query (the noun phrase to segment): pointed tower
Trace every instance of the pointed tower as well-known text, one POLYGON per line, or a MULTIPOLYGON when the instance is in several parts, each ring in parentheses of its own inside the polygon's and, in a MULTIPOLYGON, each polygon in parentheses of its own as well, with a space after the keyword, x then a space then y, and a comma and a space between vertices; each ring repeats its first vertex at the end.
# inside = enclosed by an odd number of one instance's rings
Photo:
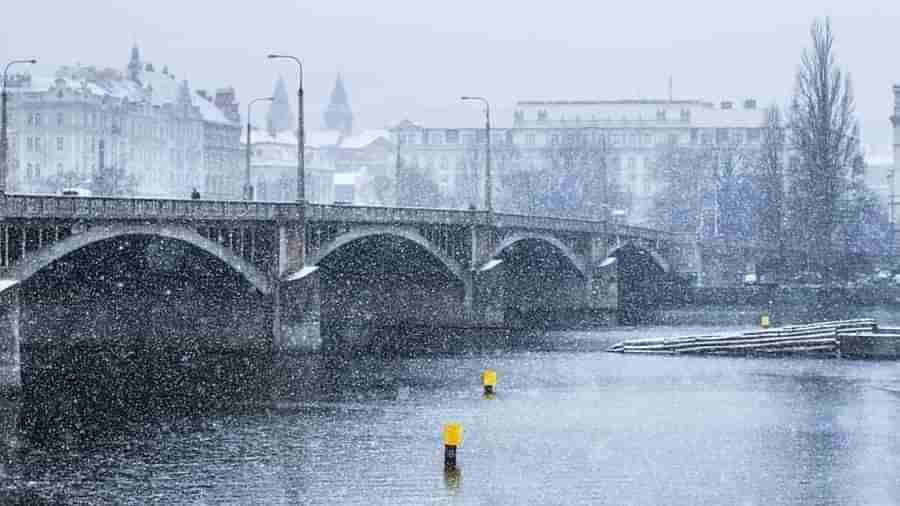
POLYGON ((340 131, 343 135, 350 135, 352 132, 353 114, 349 104, 346 92, 341 75, 338 74, 335 85, 331 95, 329 104, 324 113, 324 127, 327 129, 340 131))
POLYGON ((177 98, 177 106, 182 115, 189 116, 192 106, 192 101, 189 83, 187 80, 183 80, 179 86, 177 98))
POLYGON ((131 55, 127 68, 128 78, 136 83, 140 83, 140 74, 143 67, 140 58, 139 49, 136 43, 132 46, 131 55))
POLYGON ((285 84, 283 78, 279 76, 272 95, 273 100, 270 104, 266 125, 269 132, 273 137, 277 132, 286 131, 296 131, 297 124, 291 109, 285 84))

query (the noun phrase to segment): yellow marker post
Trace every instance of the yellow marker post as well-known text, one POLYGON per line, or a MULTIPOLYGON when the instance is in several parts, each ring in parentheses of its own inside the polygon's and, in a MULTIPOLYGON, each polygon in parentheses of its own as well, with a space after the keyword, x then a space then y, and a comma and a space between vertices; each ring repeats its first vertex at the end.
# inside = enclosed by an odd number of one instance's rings
POLYGON ((765 313, 761 316, 760 320, 760 324, 762 328, 769 328, 770 323, 769 316, 769 315, 765 313))
POLYGON ((485 395, 492 395, 495 393, 496 379, 496 371, 490 369, 486 369, 482 375, 483 386, 485 395))
POLYGON ((456 457, 457 447, 462 443, 463 430, 462 425, 457 423, 447 423, 444 427, 443 436, 445 451, 445 470, 452 470, 456 469, 456 457))

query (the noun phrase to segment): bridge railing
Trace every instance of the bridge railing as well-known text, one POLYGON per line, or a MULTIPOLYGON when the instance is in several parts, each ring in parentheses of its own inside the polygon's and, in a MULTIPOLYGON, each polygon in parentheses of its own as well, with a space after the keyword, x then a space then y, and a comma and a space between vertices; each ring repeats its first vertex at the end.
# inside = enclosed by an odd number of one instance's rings
POLYGON ((545 216, 537 216, 517 214, 501 213, 495 214, 495 225, 502 227, 540 229, 558 231, 567 231, 600 233, 609 231, 612 224, 608 222, 604 221, 570 218, 560 218, 545 216))
POLYGON ((156 219, 289 221, 301 219, 305 210, 306 220, 345 222, 395 224, 475 225, 555 231, 605 234, 612 233, 649 240, 677 240, 676 234, 648 228, 616 224, 607 221, 500 213, 490 215, 483 211, 411 207, 400 207, 306 204, 305 208, 296 202, 255 202, 228 200, 201 200, 125 197, 68 196, 24 194, 7 194, 0 196, 0 210, 3 218, 37 219, 121 219, 152 220, 156 219))
POLYGON ((291 220, 300 218, 301 206, 295 203, 197 200, 143 198, 99 197, 13 194, 0 197, 3 218, 94 219, 114 218, 125 219, 250 220, 291 220))
POLYGON ((306 211, 306 219, 317 221, 341 221, 379 223, 441 224, 460 225, 487 224, 488 220, 486 214, 480 211, 409 207, 358 206, 319 204, 307 204, 306 211))

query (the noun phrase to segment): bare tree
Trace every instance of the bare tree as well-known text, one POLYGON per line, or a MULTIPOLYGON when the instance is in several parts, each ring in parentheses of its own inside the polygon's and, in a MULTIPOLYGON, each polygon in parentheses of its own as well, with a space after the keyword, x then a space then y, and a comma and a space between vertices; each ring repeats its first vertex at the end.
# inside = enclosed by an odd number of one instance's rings
POLYGON ((601 218, 605 216, 607 208, 610 204, 609 198, 610 192, 607 170, 607 147, 602 137, 592 140, 586 132, 577 131, 567 135, 560 144, 549 146, 544 151, 544 155, 549 162, 550 168, 547 179, 550 186, 545 190, 555 197, 548 202, 550 214, 568 217, 591 218, 601 218))
POLYGON ((782 234, 784 205, 784 176, 785 130, 780 108, 774 105, 766 111, 766 122, 763 128, 759 155, 756 164, 754 182, 758 196, 754 204, 754 237, 768 243, 781 242, 783 238, 782 234))
POLYGON ((859 140, 854 134, 856 127, 854 97, 850 78, 836 63, 833 34, 830 19, 813 21, 810 31, 813 46, 804 51, 797 72, 789 122, 791 147, 798 158, 790 167, 789 205, 790 219, 793 229, 792 236, 807 253, 812 270, 824 273, 832 237, 837 222, 838 205, 844 185, 844 177, 859 152, 859 140))
POLYGON ((714 192, 713 174, 714 154, 712 146, 697 148, 679 145, 673 142, 657 146, 655 164, 661 187, 654 195, 654 209, 651 221, 657 226, 673 232, 696 232, 701 235, 711 235, 714 217, 707 222, 704 211, 714 207, 714 192))

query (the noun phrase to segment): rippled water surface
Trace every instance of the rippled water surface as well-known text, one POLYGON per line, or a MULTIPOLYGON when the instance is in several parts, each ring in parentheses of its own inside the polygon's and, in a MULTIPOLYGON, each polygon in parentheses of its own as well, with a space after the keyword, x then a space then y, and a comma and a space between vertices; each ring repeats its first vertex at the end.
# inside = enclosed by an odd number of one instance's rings
POLYGON ((318 400, 279 403, 275 408, 244 413, 155 418, 142 430, 132 430, 103 442, 42 447, 8 441, 3 480, 27 485, 36 495, 75 504, 672 504, 900 504, 900 368, 895 362, 842 360, 829 358, 748 358, 626 355, 603 353, 602 348, 622 338, 717 331, 711 328, 646 329, 548 333, 540 339, 547 344, 473 353, 441 354, 350 362, 342 372, 341 387, 318 400), (458 475, 444 475, 441 426, 451 420, 464 426, 458 475), (479 376, 484 367, 498 370, 498 393, 494 399, 482 398, 479 376))

